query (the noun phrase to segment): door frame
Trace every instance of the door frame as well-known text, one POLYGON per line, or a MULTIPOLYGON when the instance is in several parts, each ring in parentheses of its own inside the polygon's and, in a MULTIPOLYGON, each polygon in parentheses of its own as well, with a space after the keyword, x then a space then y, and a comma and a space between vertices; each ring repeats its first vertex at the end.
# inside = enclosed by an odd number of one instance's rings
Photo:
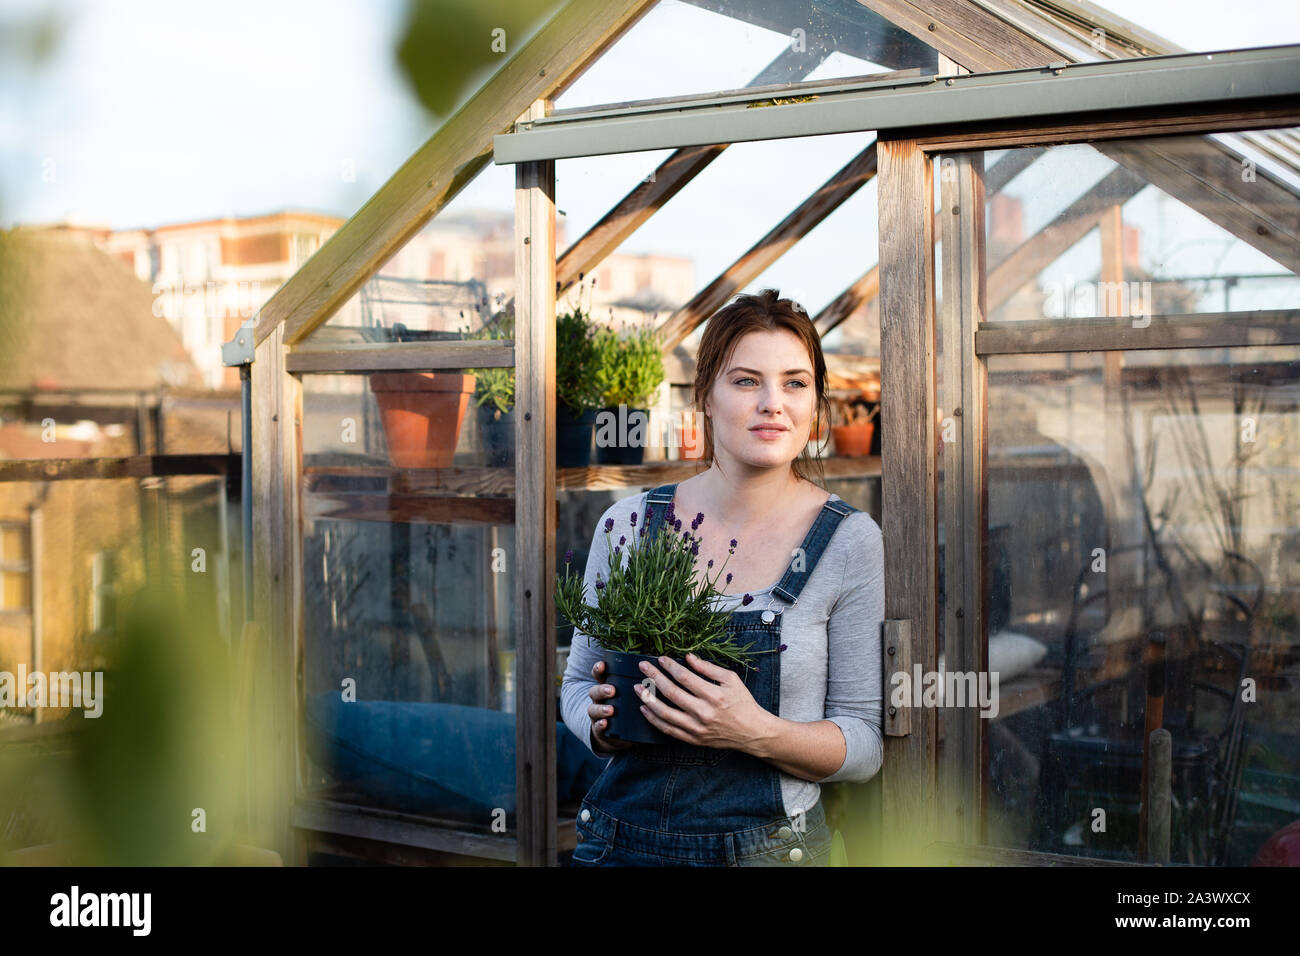
MULTIPOLYGON (((988 735, 976 707, 945 710, 945 753, 941 765, 937 748, 938 712, 934 707, 891 707, 892 676, 918 665, 927 673, 938 671, 938 521, 943 506, 947 541, 945 559, 947 669, 986 672, 988 593, 985 571, 987 545, 987 375, 983 353, 1013 349, 1010 329, 979 329, 984 313, 983 175, 976 163, 959 163, 941 174, 942 211, 972 207, 975 215, 942 215, 934 222, 934 169, 944 153, 1300 126, 1300 98, 1284 97, 1228 106, 1211 104, 1199 110, 1153 109, 969 124, 935 133, 931 127, 878 131, 882 406, 882 532, 887 543, 885 572, 884 761, 882 768, 882 847, 888 855, 916 850, 911 841, 990 852, 987 842, 988 735), (952 411, 957 442, 944 446, 945 466, 960 482, 945 482, 945 502, 939 505, 937 357, 942 319, 945 383, 960 377, 959 401, 952 411), (944 254, 945 315, 936 315, 935 229, 961 247, 961 256, 944 254)), ((1121 322, 1110 329, 1089 329, 1087 351, 1117 352, 1133 346, 1121 322)), ((1079 331, 1063 322, 1059 330, 1038 331, 1034 351, 1079 350, 1079 331)), ((1235 334, 1208 320, 1203 327, 1204 344, 1215 344, 1235 334)), ((1017 851, 1025 859, 1059 866, 1057 855, 1017 851)), ((1283 321, 1281 345, 1294 335, 1294 323, 1283 321)))

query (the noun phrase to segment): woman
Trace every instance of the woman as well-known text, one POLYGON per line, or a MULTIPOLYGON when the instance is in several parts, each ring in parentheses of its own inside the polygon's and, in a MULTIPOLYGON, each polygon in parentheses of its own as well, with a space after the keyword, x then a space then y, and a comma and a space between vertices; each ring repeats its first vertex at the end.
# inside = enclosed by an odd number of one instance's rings
POLYGON ((695 408, 704 418, 706 472, 615 503, 601 516, 586 566, 587 595, 593 595, 595 574, 608 568, 605 520, 627 528, 634 512, 646 518, 652 536, 673 516, 704 514, 696 569, 702 574, 728 560, 721 610, 731 610, 727 631, 769 653, 746 677, 688 655, 689 669, 666 658, 644 668, 656 688, 639 701, 619 701, 602 679, 601 647, 576 630, 561 691, 565 725, 608 763, 583 800, 578 817, 574 865, 826 865, 831 839, 820 800, 820 782, 868 780, 881 768, 881 626, 883 619, 883 553, 880 529, 870 517, 808 480, 806 449, 813 426, 830 413, 819 334, 802 307, 771 289, 740 296, 709 319, 698 351, 695 408), (660 745, 632 744, 604 736, 609 715, 619 706, 638 706, 671 741, 660 745))

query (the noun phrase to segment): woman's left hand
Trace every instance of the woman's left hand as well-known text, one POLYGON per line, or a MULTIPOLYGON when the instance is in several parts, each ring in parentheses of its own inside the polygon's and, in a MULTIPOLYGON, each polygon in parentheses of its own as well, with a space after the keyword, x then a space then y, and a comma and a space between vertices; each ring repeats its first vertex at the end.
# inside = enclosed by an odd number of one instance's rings
POLYGON ((633 688, 642 701, 641 711, 652 725, 669 736, 696 745, 746 751, 761 736, 764 720, 772 715, 758 704, 738 674, 688 653, 685 658, 693 670, 668 657, 659 657, 659 668, 648 662, 641 663, 642 673, 654 680, 653 694, 641 684, 633 688), (670 700, 678 710, 664 703, 660 696, 670 700))

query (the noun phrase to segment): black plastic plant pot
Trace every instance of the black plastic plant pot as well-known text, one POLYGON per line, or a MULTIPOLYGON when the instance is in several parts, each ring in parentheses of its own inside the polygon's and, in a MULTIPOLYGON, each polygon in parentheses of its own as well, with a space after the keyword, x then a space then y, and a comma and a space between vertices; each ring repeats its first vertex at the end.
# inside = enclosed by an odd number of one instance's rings
MULTIPOLYGON (((648 677, 640 669, 639 664, 645 660, 655 665, 662 673, 663 669, 658 663, 658 656, 606 650, 603 656, 605 667, 604 682, 615 687, 615 696, 607 702, 614 708, 614 712, 607 720, 606 736, 629 742, 659 744, 666 743, 673 739, 653 726, 640 711, 641 701, 634 689, 648 677)), ((676 707, 664 694, 657 694, 657 698, 670 707, 676 707)))
POLYGON ((515 453, 515 419, 514 408, 496 418, 496 406, 485 404, 479 408, 483 447, 485 452, 487 467, 501 467, 513 464, 515 453))
POLYGON ((597 412, 591 409, 580 416, 574 416, 564 405, 558 404, 556 415, 556 467, 588 467, 591 463, 591 453, 597 412))
MULTIPOLYGON (((636 444, 618 444, 605 446, 596 441, 595 464, 620 465, 639 465, 644 462, 645 442, 649 440, 649 409, 630 409, 625 412, 626 419, 631 422, 635 414, 640 413, 643 422, 648 423, 642 427, 644 441, 636 444)), ((619 421, 619 406, 612 406, 601 409, 602 413, 612 415, 615 422, 619 421)), ((600 429, 596 431, 599 439, 600 429)))

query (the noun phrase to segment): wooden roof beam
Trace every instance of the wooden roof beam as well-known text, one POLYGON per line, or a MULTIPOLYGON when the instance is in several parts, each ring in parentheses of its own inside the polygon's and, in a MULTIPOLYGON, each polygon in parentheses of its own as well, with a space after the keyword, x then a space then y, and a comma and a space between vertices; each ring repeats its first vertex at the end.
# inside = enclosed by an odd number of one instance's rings
MULTIPOLYGON (((660 164, 646 181, 641 182, 598 222, 564 252, 557 263, 557 296, 561 295, 583 275, 591 271, 726 149, 729 143, 678 148, 660 164)), ((815 70, 827 56, 826 50, 796 51, 787 45, 776 58, 758 73, 750 86, 799 81, 815 70)))
POLYGON ((1018 30, 967 0, 857 0, 865 7, 906 31, 972 72, 983 72, 1041 66, 1062 60, 1058 52, 1037 39, 1018 30))
POLYGON ((362 285, 493 159, 493 136, 508 129, 536 99, 558 96, 655 4, 655 0, 569 0, 520 51, 441 127, 261 308, 256 325, 255 340, 259 344, 282 322, 286 346, 300 342, 338 310, 362 285))

